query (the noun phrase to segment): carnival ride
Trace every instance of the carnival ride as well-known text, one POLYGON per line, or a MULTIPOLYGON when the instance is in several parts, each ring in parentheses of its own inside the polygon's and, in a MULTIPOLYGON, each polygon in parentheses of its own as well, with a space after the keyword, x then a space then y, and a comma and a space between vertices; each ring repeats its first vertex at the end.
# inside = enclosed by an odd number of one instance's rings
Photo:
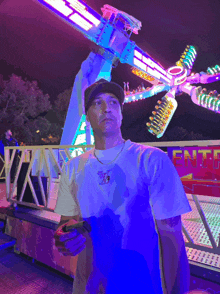
POLYGON ((208 68, 206 72, 192 73, 192 68, 197 55, 196 48, 188 45, 175 65, 166 70, 147 53, 129 39, 132 33, 137 34, 142 25, 140 21, 124 12, 117 9, 109 5, 104 5, 102 9, 103 17, 81 0, 38 0, 79 31, 87 38, 97 45, 97 50, 91 53, 87 59, 83 63, 80 70, 75 79, 73 90, 68 111, 61 141, 61 144, 70 144, 74 145, 83 144, 91 144, 94 139, 91 128, 86 121, 83 106, 83 95, 85 88, 101 78, 111 81, 111 71, 113 66, 119 61, 130 65, 132 73, 138 76, 142 79, 152 84, 152 87, 146 89, 142 87, 134 91, 129 91, 129 84, 124 82, 125 99, 125 103, 130 103, 139 100, 151 97, 166 90, 166 94, 159 100, 147 124, 148 131, 158 138, 162 137, 168 126, 173 116, 178 105, 175 96, 182 93, 186 93, 191 96, 192 102, 200 106, 220 114, 220 95, 215 91, 210 91, 200 86, 197 87, 193 84, 207 84, 220 80, 220 65, 208 68))

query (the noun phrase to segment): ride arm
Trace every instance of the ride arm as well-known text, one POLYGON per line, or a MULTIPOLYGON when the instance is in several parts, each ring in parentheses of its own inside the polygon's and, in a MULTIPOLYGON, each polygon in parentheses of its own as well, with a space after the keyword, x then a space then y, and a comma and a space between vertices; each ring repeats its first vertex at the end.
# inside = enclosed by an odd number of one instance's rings
POLYGON ((138 29, 141 27, 141 22, 137 20, 133 17, 106 4, 102 9, 104 17, 103 17, 81 0, 37 0, 47 7, 79 31, 86 37, 104 49, 107 53, 112 54, 119 59, 121 63, 126 63, 137 68, 158 81, 166 85, 170 85, 171 81, 171 77, 161 65, 160 65, 132 41, 130 39, 129 30, 137 34, 138 29))

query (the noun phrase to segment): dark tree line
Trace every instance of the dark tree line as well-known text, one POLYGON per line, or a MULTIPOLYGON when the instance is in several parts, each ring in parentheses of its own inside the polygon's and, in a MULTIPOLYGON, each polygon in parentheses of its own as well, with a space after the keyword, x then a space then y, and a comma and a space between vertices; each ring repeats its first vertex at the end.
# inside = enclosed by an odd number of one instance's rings
POLYGON ((24 80, 20 77, 13 74, 8 81, 3 81, 3 85, 0 90, 0 135, 3 135, 5 127, 11 128, 13 132, 13 136, 17 139, 20 144, 29 145, 59 144, 62 134, 62 129, 64 125, 67 110, 71 93, 71 90, 66 91, 58 96, 54 106, 51 104, 49 94, 45 95, 38 86, 36 81, 30 81, 24 80))
MULTIPOLYGON (((30 145, 59 145, 61 138, 72 90, 71 88, 66 90, 58 95, 52 106, 49 95, 45 95, 41 89, 39 89, 37 82, 25 80, 13 73, 8 81, 3 81, 0 86, 0 136, 3 135, 3 130, 7 127, 12 129, 14 137, 18 140, 19 144, 30 145)), ((146 131, 141 130, 139 125, 140 137, 142 138, 137 139, 137 132, 134 134, 127 132, 131 140, 145 142, 154 140, 152 141, 177 141, 206 140, 211 138, 205 137, 201 134, 192 131, 190 132, 182 127, 176 126, 170 129, 168 128, 163 137, 159 139, 154 138, 149 134, 146 135, 146 131)), ((134 128, 138 128, 137 124, 134 128)))

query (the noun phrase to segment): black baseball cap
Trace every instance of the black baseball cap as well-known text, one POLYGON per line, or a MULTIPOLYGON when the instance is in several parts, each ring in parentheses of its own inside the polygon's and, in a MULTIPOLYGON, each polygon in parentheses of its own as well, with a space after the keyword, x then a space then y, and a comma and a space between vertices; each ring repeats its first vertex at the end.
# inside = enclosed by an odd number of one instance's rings
POLYGON ((100 79, 100 80, 94 83, 87 88, 86 89, 84 93, 85 108, 85 112, 86 114, 88 110, 96 96, 101 93, 110 93, 114 94, 119 101, 122 110, 125 97, 123 88, 119 85, 113 82, 110 82, 104 79, 100 79))

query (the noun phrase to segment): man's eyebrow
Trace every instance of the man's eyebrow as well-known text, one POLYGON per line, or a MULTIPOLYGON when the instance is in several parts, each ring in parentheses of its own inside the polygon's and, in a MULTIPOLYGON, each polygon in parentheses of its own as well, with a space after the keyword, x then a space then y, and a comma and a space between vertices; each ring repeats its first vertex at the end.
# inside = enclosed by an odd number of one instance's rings
MULTIPOLYGON (((111 100, 112 99, 118 100, 117 97, 112 96, 109 96, 111 100)), ((94 98, 94 100, 98 100, 99 98, 99 100, 103 98, 98 96, 94 98)))

